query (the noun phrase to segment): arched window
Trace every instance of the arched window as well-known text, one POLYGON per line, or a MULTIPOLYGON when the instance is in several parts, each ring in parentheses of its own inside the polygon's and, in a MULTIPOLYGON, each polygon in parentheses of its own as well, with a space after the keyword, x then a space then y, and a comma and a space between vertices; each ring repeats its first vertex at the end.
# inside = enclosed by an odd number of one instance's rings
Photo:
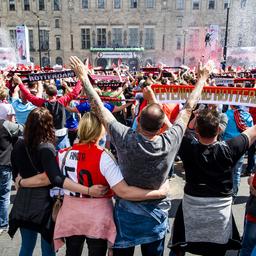
POLYGON ((42 66, 45 67, 46 66, 50 66, 50 59, 47 57, 42 57, 42 66))
POLYGON ((55 62, 57 63, 55 64, 62 65, 63 65, 63 59, 61 57, 57 57, 55 62))
POLYGON ((106 59, 104 58, 101 58, 97 59, 97 60, 96 64, 97 62, 97 66, 101 66, 102 68, 106 68, 106 67, 108 63, 106 59))

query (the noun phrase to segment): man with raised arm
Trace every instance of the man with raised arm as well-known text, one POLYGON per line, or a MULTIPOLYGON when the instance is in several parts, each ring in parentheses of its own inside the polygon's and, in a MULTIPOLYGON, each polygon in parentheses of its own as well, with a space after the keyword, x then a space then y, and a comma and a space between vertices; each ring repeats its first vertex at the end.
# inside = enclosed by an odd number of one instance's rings
MULTIPOLYGON (((111 141, 116 147, 119 165, 126 182, 130 185, 151 189, 160 187, 166 179, 182 139, 192 112, 197 103, 210 72, 210 66, 204 68, 200 67, 198 75, 199 79, 195 88, 178 116, 174 125, 162 134, 159 132, 166 119, 164 113, 159 104, 155 103, 150 104, 143 109, 138 119, 138 128, 136 132, 130 128, 118 122, 112 114, 104 106, 100 98, 92 86, 88 77, 88 67, 81 62, 77 57, 70 57, 71 66, 83 84, 93 110, 100 119, 111 136, 111 141)), ((114 255, 133 255, 135 245, 141 245, 142 256, 162 256, 164 249, 164 241, 168 226, 168 210, 170 207, 170 198, 160 200, 137 202, 133 202, 117 198, 115 206, 115 219, 117 227, 117 236, 114 248, 114 255)))

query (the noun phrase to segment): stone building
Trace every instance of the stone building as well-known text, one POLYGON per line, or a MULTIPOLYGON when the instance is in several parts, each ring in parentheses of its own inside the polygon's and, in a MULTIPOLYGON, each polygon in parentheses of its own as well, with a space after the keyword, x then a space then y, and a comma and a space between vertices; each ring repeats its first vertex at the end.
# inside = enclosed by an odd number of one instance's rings
POLYGON ((227 12, 227 8, 230 1, 230 6, 228 42, 228 47, 247 47, 256 45, 256 22, 255 15, 256 0, 0 0, 0 22, 1 28, 7 31, 14 45, 16 33, 15 29, 17 25, 25 24, 29 30, 29 39, 32 62, 39 63, 40 53, 42 66, 49 65, 68 63, 68 58, 72 55, 76 55, 83 59, 89 57, 93 65, 110 66, 120 60, 135 69, 139 66, 148 63, 155 64, 163 62, 169 65, 179 65, 183 63, 192 66, 200 59, 216 58, 216 60, 221 61, 222 51, 224 40, 227 12), (205 40, 206 35, 211 25, 217 29, 214 45, 206 45, 205 40), (40 39, 38 34, 39 29, 40 39))

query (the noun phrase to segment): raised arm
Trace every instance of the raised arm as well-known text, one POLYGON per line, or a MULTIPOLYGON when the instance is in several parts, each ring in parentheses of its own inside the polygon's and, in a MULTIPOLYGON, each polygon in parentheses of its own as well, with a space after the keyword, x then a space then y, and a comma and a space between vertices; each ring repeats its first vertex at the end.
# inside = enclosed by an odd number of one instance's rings
POLYGON ((105 108, 99 96, 92 86, 88 76, 88 65, 84 65, 82 61, 77 57, 73 55, 70 59, 72 69, 73 69, 77 76, 82 82, 87 96, 91 104, 92 109, 94 112, 98 117, 103 124, 106 130, 108 131, 108 126, 112 121, 116 120, 112 113, 105 108))
POLYGON ((244 134, 248 137, 249 143, 249 147, 255 142, 256 138, 256 125, 253 126, 245 130, 242 134, 244 134))
POLYGON ((73 99, 77 98, 82 88, 81 82, 79 80, 76 84, 76 85, 72 91, 73 92, 70 92, 66 95, 63 96, 58 99, 58 102, 66 107, 73 99))
POLYGON ((213 67, 211 67, 213 66, 209 63, 202 67, 202 66, 200 63, 198 70, 198 76, 199 78, 197 83, 196 84, 194 89, 185 103, 184 107, 183 108, 176 119, 175 123, 181 123, 185 126, 187 126, 188 123, 191 115, 199 100, 201 96, 202 91, 208 77, 211 72, 213 67))
POLYGON ((21 91, 27 100, 31 102, 34 105, 39 107, 43 106, 43 104, 47 101, 39 97, 35 96, 32 94, 30 92, 24 85, 21 80, 20 77, 15 74, 13 77, 13 80, 15 84, 18 84, 21 91))

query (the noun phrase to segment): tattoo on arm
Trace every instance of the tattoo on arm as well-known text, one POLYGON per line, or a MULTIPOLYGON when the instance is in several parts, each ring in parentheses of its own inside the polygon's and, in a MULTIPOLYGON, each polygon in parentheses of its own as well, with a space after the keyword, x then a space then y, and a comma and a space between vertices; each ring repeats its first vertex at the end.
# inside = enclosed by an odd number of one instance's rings
POLYGON ((206 78, 200 78, 191 94, 187 100, 183 108, 179 114, 176 120, 177 120, 177 122, 181 123, 185 126, 187 126, 192 113, 192 112, 196 106, 199 100, 206 80, 206 78))
POLYGON ((115 118, 110 111, 105 108, 99 96, 96 91, 95 91, 88 78, 89 77, 87 77, 82 80, 84 87, 84 89, 87 95, 91 105, 91 107, 94 113, 96 114, 107 130, 108 130, 108 126, 115 118))

